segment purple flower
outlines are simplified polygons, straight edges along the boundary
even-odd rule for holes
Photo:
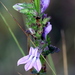
[[[46,27],[45,25],[44,29],[43,27],[42,39],[45,40],[47,35],[52,29],[52,26],[49,21]]]
[[[36,48],[30,47],[29,55],[23,57],[18,60],[17,65],[24,64],[26,65],[24,67],[26,71],[30,70],[33,66],[37,71],[38,73],[40,71],[42,66],[39,58],[40,54],[38,50],[38,48]]]
[[[41,0],[41,12],[44,12],[47,8],[49,6],[50,0]]]

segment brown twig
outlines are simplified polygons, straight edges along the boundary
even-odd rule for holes
[[[62,29],[61,31],[62,43],[63,55],[63,59],[64,71],[64,75],[68,75],[68,67],[67,64],[68,66],[67,62],[67,58],[66,47],[65,38],[64,31]]]
[[[19,75],[23,75],[21,73],[17,72]]]
[[[29,53],[30,45],[30,38],[29,40],[30,36],[31,35],[28,35],[27,40],[27,49]]]

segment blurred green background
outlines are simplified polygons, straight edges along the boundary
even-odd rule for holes
[[[75,44],[75,1],[73,0],[51,0],[50,4],[48,8],[48,9],[44,12],[48,14],[48,16],[51,16],[51,20],[50,21],[53,27],[53,28],[50,34],[51,39],[51,43],[56,46],[60,48],[62,50],[58,53],[51,54],[53,59],[54,64],[56,69],[57,75],[64,75],[63,60],[62,44],[61,33],[62,28],[64,31],[66,43],[67,54],[68,70],[68,75],[75,75],[75,46],[74,48]],[[18,72],[19,72],[23,75],[29,75],[30,73],[25,71],[23,65],[17,67],[17,60],[22,57],[22,54],[20,52],[18,47],[17,46],[4,22],[0,16],[0,75],[19,75]],[[3,7],[0,3],[0,11],[5,18],[7,22],[11,28],[18,40],[21,46],[26,54],[28,53],[27,50],[27,40],[26,36],[18,26],[17,24],[9,14]],[[12,6],[17,3],[24,2],[30,2],[30,0],[1,0],[0,1],[2,1],[4,4],[12,14],[18,21],[23,28],[24,30],[25,28],[25,26],[23,18],[24,15],[21,14],[13,9]],[[48,68],[47,69],[47,75],[52,75],[52,71]]]

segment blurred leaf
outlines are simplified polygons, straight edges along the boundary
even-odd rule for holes
[[[49,63],[51,66],[51,67],[56,74],[56,72],[55,67],[51,56],[49,53],[48,57]],[[54,72],[53,75],[55,75]]]
[[[40,0],[34,0],[34,2],[35,8],[39,15],[40,13]]]
[[[11,29],[5,19],[1,13],[0,14],[0,15],[5,23],[6,26],[8,27],[9,31],[17,45],[19,49],[23,56],[25,56],[25,54],[18,41]]]
[[[47,35],[46,39],[49,46],[51,43],[51,41],[49,36]]]
[[[46,24],[50,19],[50,17],[46,18],[44,18],[42,22],[42,24]]]
[[[19,12],[27,15],[32,14],[36,16],[36,11],[33,4],[31,3],[18,3],[14,5],[13,8],[17,11]]]

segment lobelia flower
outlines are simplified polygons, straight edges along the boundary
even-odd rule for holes
[[[42,37],[41,35],[42,40],[45,40],[47,35],[52,29],[52,26],[49,21],[47,24],[48,25],[44,27],[43,30]]]
[[[44,12],[47,8],[49,6],[50,0],[41,0],[41,12]]]
[[[38,73],[40,71],[42,66],[39,58],[40,54],[38,50],[38,48],[36,48],[30,47],[29,55],[23,57],[18,60],[17,65],[24,64],[26,65],[24,67],[26,71],[27,71],[34,67],[37,71]]]

